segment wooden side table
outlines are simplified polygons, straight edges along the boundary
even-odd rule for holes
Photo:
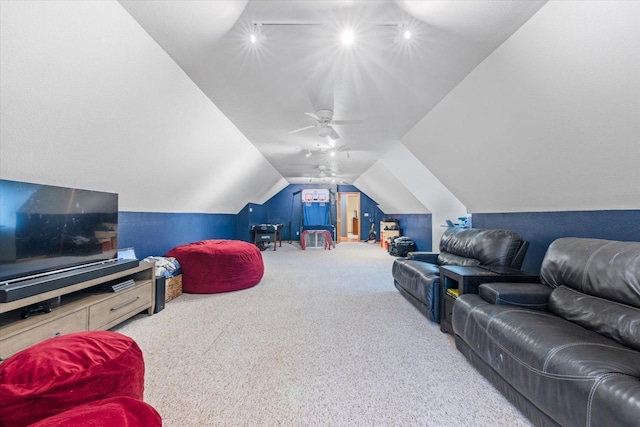
[[[477,294],[479,285],[483,283],[498,282],[505,282],[528,283],[539,281],[539,275],[535,274],[531,274],[520,270],[504,267],[482,267],[474,266],[470,267],[462,266],[440,266],[440,330],[444,332],[454,335],[451,322],[453,305],[457,296],[467,293],[472,293]]]

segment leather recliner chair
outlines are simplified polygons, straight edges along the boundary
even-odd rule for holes
[[[394,261],[392,272],[395,286],[400,292],[404,296],[432,321],[439,322],[440,302],[440,266],[445,265],[476,266],[505,266],[520,269],[529,245],[518,233],[507,230],[498,230],[449,228],[444,233],[440,241],[440,252],[409,252],[406,258],[399,258]]]

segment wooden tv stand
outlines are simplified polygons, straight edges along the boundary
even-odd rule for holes
[[[69,333],[91,330],[106,330],[145,310],[150,315],[154,313],[155,297],[155,263],[140,263],[139,266],[98,278],[81,282],[58,289],[10,302],[0,303],[0,361],[23,349],[48,338]],[[90,288],[115,280],[119,282],[134,279],[135,285],[118,292],[91,292]],[[51,300],[55,300],[50,306],[52,312],[31,314],[26,320],[21,317],[22,308],[36,305]]]

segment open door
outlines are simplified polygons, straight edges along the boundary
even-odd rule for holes
[[[361,214],[360,209],[360,193],[356,192],[339,192],[337,200],[337,226],[338,242],[357,242],[361,240],[361,227],[360,218]]]

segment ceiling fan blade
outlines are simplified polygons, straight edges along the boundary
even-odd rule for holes
[[[332,140],[336,140],[340,138],[340,136],[335,130],[333,127],[329,126],[330,132],[329,136]]]
[[[314,113],[304,112],[304,114],[314,119],[319,121],[321,119]]]
[[[359,124],[363,123],[363,120],[333,120],[331,123],[335,125],[344,125],[355,124]]]
[[[309,126],[308,126],[294,130],[288,132],[288,134],[292,134],[295,133],[316,127],[315,125],[311,125]]]

